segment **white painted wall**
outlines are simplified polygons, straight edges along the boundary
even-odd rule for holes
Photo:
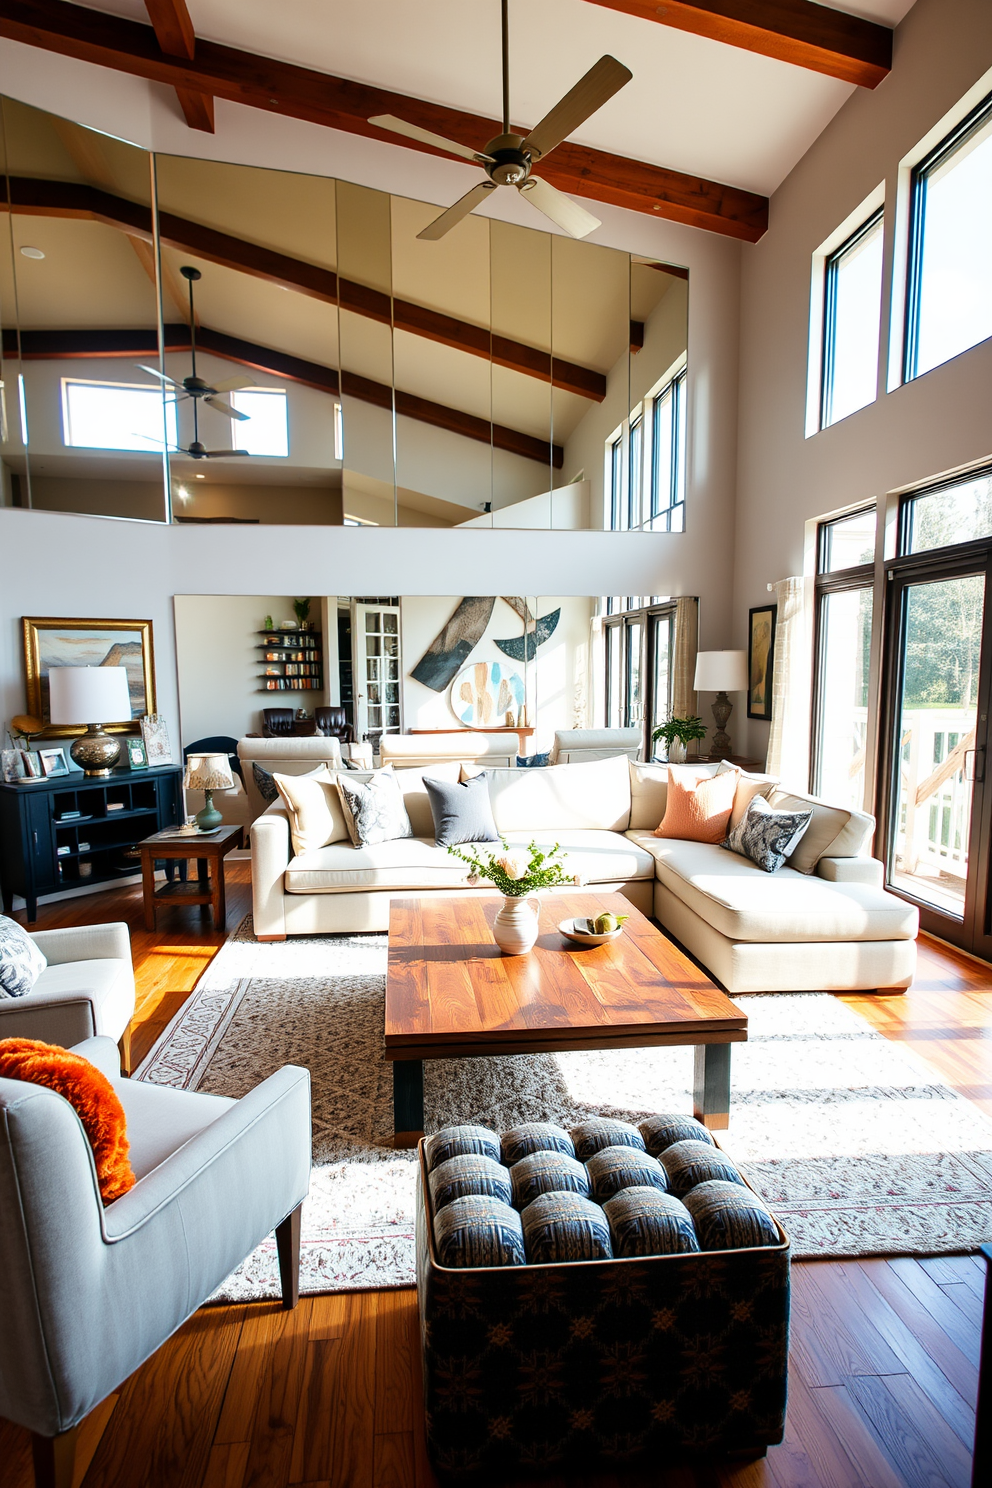
[[[881,391],[875,403],[808,439],[804,436],[811,261],[814,251],[883,180],[885,184],[885,303],[892,289],[892,244],[902,159],[992,66],[992,7],[987,0],[918,0],[896,32],[893,73],[874,91],[857,90],[772,198],[770,231],[743,254],[738,485],[733,636],[723,644],[746,645],[747,608],[768,601],[767,582],[803,572],[806,522],[989,455],[992,450],[992,339],[891,393]],[[749,753],[763,753],[768,726],[749,723]],[[879,388],[886,388],[886,314],[884,310]],[[892,292],[896,315],[901,314],[902,292],[898,282]],[[699,440],[702,423],[697,389],[695,436]],[[694,281],[693,314],[702,299]]]

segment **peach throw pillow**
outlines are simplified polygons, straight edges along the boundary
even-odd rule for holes
[[[665,816],[653,835],[659,837],[718,844],[726,839],[738,778],[737,772],[727,772],[700,779],[690,771],[682,772],[670,767]]]

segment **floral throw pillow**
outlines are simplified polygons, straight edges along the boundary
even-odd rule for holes
[[[35,942],[19,923],[5,916],[0,915],[0,998],[15,998],[23,996],[30,992],[41,973],[47,966],[47,960]]]
[[[751,801],[743,818],[737,827],[733,828],[723,845],[727,848],[750,859],[766,872],[771,873],[779,869],[796,846],[812,819],[812,811],[798,812],[786,812],[774,811],[763,797],[755,796]]]
[[[346,823],[354,846],[365,847],[414,835],[400,786],[390,765],[373,774],[366,784],[339,776],[337,783]]]

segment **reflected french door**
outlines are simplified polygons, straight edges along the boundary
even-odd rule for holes
[[[987,777],[990,648],[987,642],[990,556],[986,552],[961,558],[904,563],[890,573],[886,632],[888,637],[885,746],[879,803],[888,886],[918,904],[922,928],[980,956],[992,958],[992,929],[989,900],[989,823],[992,789]]]
[[[357,738],[370,741],[376,746],[382,733],[398,733],[401,729],[400,611],[398,607],[352,602],[352,638]]]

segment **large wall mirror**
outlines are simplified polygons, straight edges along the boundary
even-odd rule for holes
[[[170,521],[336,525],[681,530],[684,520],[688,271],[540,230],[470,215],[439,242],[418,239],[437,206],[331,179],[147,152],[7,98],[2,101],[2,146],[8,228],[0,253],[0,310],[3,324],[2,495],[5,505]]]

